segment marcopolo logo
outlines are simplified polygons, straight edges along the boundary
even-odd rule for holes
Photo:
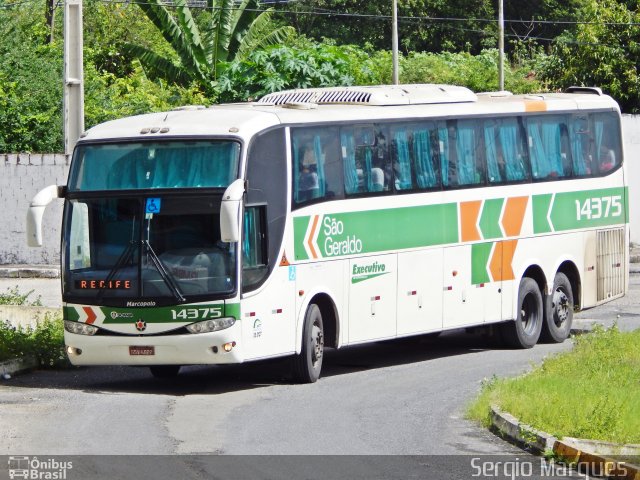
[[[69,470],[73,468],[73,462],[69,461],[60,461],[53,458],[39,459],[38,457],[18,456],[10,456],[8,460],[9,479],[15,479],[52,480],[65,480],[70,477],[67,476]]]
[[[364,265],[358,265],[354,263],[353,265],[351,282],[354,284],[389,273],[386,270],[386,265],[377,261],[373,262],[375,263]]]

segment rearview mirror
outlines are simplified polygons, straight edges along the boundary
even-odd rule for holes
[[[26,224],[27,236],[27,242],[30,247],[42,247],[42,220],[45,209],[53,199],[63,197],[64,187],[60,187],[55,185],[51,185],[39,191],[32,199],[27,212]]]
[[[220,223],[221,241],[229,243],[240,241],[240,232],[241,220],[240,216],[241,210],[241,204],[245,191],[245,181],[239,178],[228,186],[223,195],[220,212]]]

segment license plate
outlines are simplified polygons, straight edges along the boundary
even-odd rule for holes
[[[155,355],[155,350],[154,346],[129,346],[129,354],[133,356],[134,355]]]

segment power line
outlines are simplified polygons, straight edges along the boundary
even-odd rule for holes
[[[281,14],[359,18],[390,21],[392,15],[355,13],[334,11],[329,9],[318,9],[301,11],[272,8],[271,11]],[[532,25],[530,24],[573,25],[632,26],[640,26],[640,22],[610,22],[563,20],[526,19],[505,19],[505,23]],[[466,18],[452,17],[414,16],[398,15],[398,21],[407,21],[446,22],[460,22],[497,23],[498,19],[474,17]],[[156,5],[155,3],[138,0],[98,0],[103,3],[141,5]],[[212,7],[196,3],[188,6],[192,9],[209,10],[229,10],[236,11],[241,9],[234,7],[230,8]],[[8,4],[0,5],[0,8],[9,8],[35,2],[39,0],[24,0]],[[175,4],[169,0],[161,4],[168,8],[177,8]],[[251,9],[247,8],[243,11],[258,13],[268,11],[263,9]],[[276,7],[285,2],[273,1],[262,2]],[[301,0],[290,0],[287,4]]]

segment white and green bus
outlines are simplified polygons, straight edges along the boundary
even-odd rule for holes
[[[73,365],[148,365],[155,376],[175,376],[181,365],[238,363],[291,355],[297,381],[314,382],[320,375],[324,350],[386,339],[492,325],[508,344],[529,349],[541,340],[561,343],[569,334],[574,312],[624,295],[628,285],[628,202],[618,105],[596,88],[573,88],[565,93],[518,96],[502,92],[477,95],[462,87],[431,85],[404,85],[296,90],[270,94],[256,102],[186,108],[111,121],[88,130],[76,145],[67,185],[44,188],[31,202],[27,227],[30,244],[41,244],[41,217],[52,198],[65,198],[62,243],[62,287],[66,350]]]

